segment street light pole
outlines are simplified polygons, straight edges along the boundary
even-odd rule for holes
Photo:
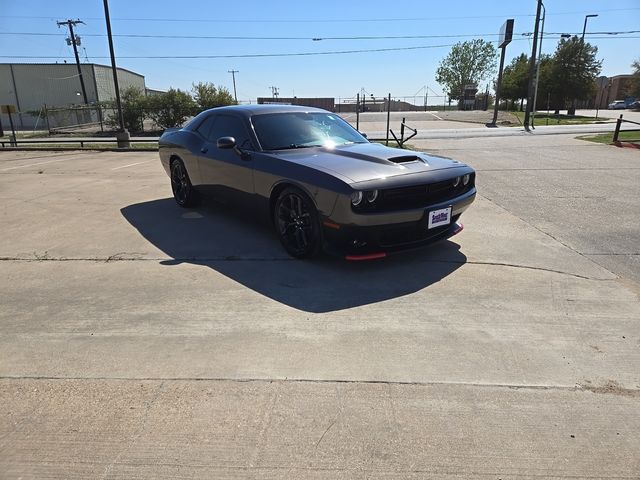
[[[582,67],[583,62],[582,61],[582,56],[584,52],[584,39],[586,31],[587,23],[589,18],[597,17],[599,14],[589,14],[585,16],[582,34],[580,42],[580,49],[578,59]],[[570,115],[575,115],[576,108],[577,104],[577,100],[578,99],[574,98],[571,111]]]
[[[130,148],[130,137],[128,132],[125,127],[119,88],[116,63],[112,37],[109,11],[108,4],[108,0],[103,0],[104,9],[107,32],[110,53],[116,100],[116,103],[118,112],[119,130],[116,135],[118,148]]]
[[[598,17],[598,14],[589,14],[585,16],[584,24],[581,39],[581,43],[584,44],[584,40],[588,18]]]

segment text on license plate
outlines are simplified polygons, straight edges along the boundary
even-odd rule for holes
[[[428,213],[428,229],[450,224],[451,220],[451,207],[430,211]]]

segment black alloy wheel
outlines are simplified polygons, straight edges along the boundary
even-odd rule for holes
[[[171,167],[171,184],[174,198],[178,205],[182,207],[189,207],[194,205],[196,199],[195,197],[196,193],[193,188],[184,165],[181,160],[172,160]]]
[[[281,192],[276,202],[274,212],[275,227],[279,238],[286,251],[295,258],[310,258],[317,255],[320,251],[322,246],[322,240],[318,214],[314,205],[307,195],[298,189],[290,187]]]

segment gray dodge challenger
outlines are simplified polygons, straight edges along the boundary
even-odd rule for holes
[[[162,164],[170,178],[174,198],[180,207],[190,207],[205,197],[217,198],[229,204],[247,206],[272,222],[282,246],[294,258],[314,257],[323,250],[345,256],[348,260],[365,260],[383,257],[391,253],[421,247],[450,237],[462,231],[460,216],[476,198],[475,170],[456,160],[371,143],[349,124],[334,113],[316,108],[284,105],[243,105],[214,108],[200,113],[182,128],[165,131],[159,141],[159,152]]]

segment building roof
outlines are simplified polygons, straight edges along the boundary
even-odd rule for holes
[[[75,66],[75,63],[41,62],[22,62],[18,63],[14,62],[0,62],[0,65],[5,65],[20,66],[24,65],[45,66],[55,66],[59,65],[70,66]],[[106,68],[111,69],[111,66],[97,63],[90,62],[88,63],[81,63],[81,67],[83,65],[97,66]],[[117,67],[117,70],[121,70],[138,76],[143,77],[145,76],[141,74],[122,67]]]

